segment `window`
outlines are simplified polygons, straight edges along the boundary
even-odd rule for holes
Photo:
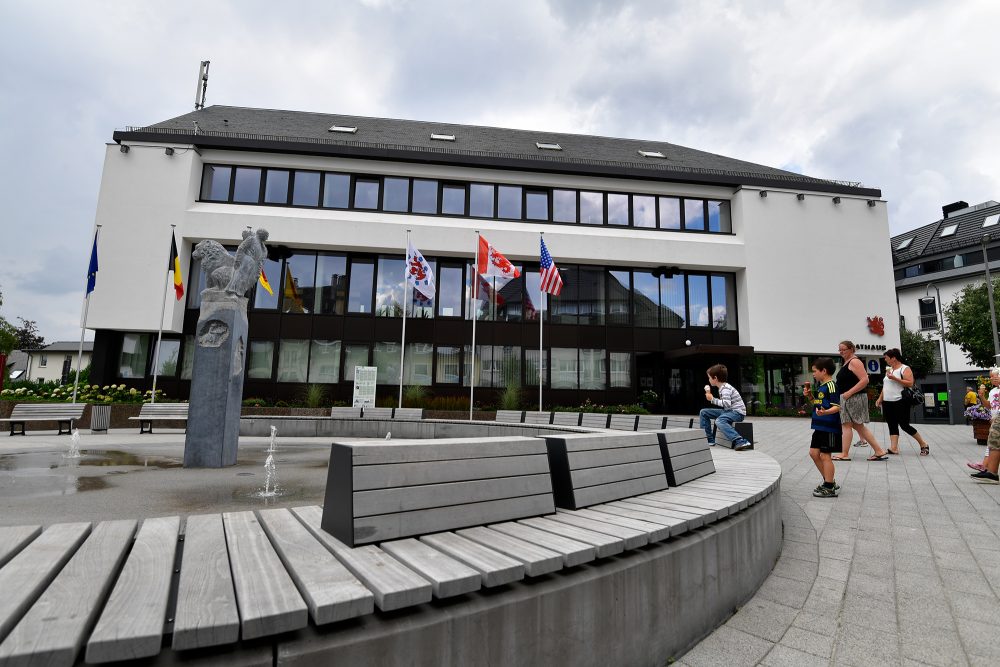
[[[379,190],[380,184],[377,179],[365,179],[359,178],[355,180],[354,201],[354,208],[359,209],[369,209],[374,210],[378,208]]]
[[[632,217],[634,226],[638,228],[656,228],[656,212],[655,197],[651,196],[635,195],[632,198]]]
[[[474,183],[470,185],[470,209],[469,214],[474,217],[483,217],[490,218],[494,217],[494,207],[495,189],[494,185]]]
[[[404,361],[403,383],[407,385],[422,386],[430,386],[432,382],[433,356],[433,345],[426,343],[408,343],[405,350]]]
[[[684,275],[676,275],[670,278],[660,277],[661,312],[660,323],[661,327],[672,329],[684,328],[687,324],[684,279]]]
[[[688,291],[688,326],[693,327],[706,327],[710,325],[709,318],[708,287],[708,277],[704,275],[687,275]]]
[[[520,386],[521,382],[521,346],[516,346],[501,345],[492,347],[492,362],[490,367],[492,376],[491,386],[498,388],[503,388],[511,385]]]
[[[460,380],[459,374],[460,366],[460,348],[456,346],[438,346],[436,353],[436,382],[440,384],[458,384]]]
[[[344,374],[343,379],[349,382],[353,382],[355,377],[355,367],[360,366],[364,367],[368,366],[369,350],[369,346],[365,343],[349,343],[344,346],[344,363],[343,370]]]
[[[348,313],[372,313],[372,292],[374,276],[374,263],[370,260],[352,260],[349,277]]]
[[[278,301],[282,286],[281,283],[282,277],[283,261],[279,260],[275,260],[265,259],[262,268],[263,273],[267,280],[273,293],[269,293],[262,285],[259,280],[255,285],[254,294],[254,310],[275,310],[278,306]]]
[[[577,193],[573,190],[557,190],[552,191],[553,221],[558,222],[574,223],[577,222]]]
[[[289,172],[285,170],[269,170],[267,172],[264,199],[265,203],[287,205],[288,201],[289,187]]]
[[[357,126],[347,126],[333,125],[327,130],[330,132],[348,134],[355,134],[357,131]]]
[[[557,143],[536,142],[536,148],[543,150],[552,150],[561,151],[562,149],[561,145]]]
[[[349,207],[350,181],[350,176],[346,174],[326,173],[324,177],[323,207],[328,208],[341,208],[345,209]]]
[[[710,232],[727,233],[731,233],[732,229],[732,225],[730,211],[730,203],[727,201],[707,201],[708,219],[708,227]]]
[[[409,179],[405,178],[397,178],[385,177],[384,183],[383,210],[393,212],[404,212],[408,211],[409,205]]]
[[[490,387],[492,379],[493,347],[488,345],[477,345],[474,362],[475,370],[475,382],[477,387]],[[463,364],[462,385],[468,387],[473,374],[470,367],[473,363],[473,357],[470,346],[466,344],[463,348]]]
[[[629,212],[628,208],[629,202],[629,196],[624,194],[607,194],[607,220],[609,225],[629,226]]]
[[[603,193],[582,191],[580,194],[580,224],[604,225],[604,197]]]
[[[526,219],[546,221],[549,219],[549,209],[548,192],[544,191],[527,191],[525,196],[526,204]]]
[[[684,230],[704,231],[706,228],[705,223],[704,200],[696,200],[684,199]]]
[[[438,298],[438,309],[437,314],[442,317],[462,317],[463,289],[463,269],[458,266],[442,266],[437,274]]]
[[[447,184],[442,187],[442,213],[450,215],[466,215],[466,187],[463,185]]]
[[[659,197],[659,229],[680,230],[681,228],[680,199],[672,197]]]
[[[296,171],[294,174],[292,204],[299,206],[308,206],[313,207],[318,206],[319,202],[320,176],[319,172],[301,171]]]
[[[454,134],[447,134],[431,133],[430,138],[431,140],[446,141],[454,142],[456,138]]]
[[[186,335],[183,340],[183,345],[181,375],[181,379],[189,381],[192,377],[195,349],[194,335]]]
[[[997,225],[1000,220],[1000,214],[994,214],[986,217],[984,221],[982,226],[983,228]]]
[[[898,244],[895,251],[901,251],[909,247],[913,241],[915,237],[911,237],[906,239],[905,239]]]
[[[658,326],[659,295],[659,279],[650,272],[633,271],[633,302],[632,307],[633,321],[636,327],[645,327],[654,328]]]
[[[373,365],[377,367],[377,377],[376,382],[379,384],[389,384],[398,385],[400,377],[399,373],[400,367],[400,357],[401,347],[398,341],[377,342],[374,344]]]
[[[544,312],[543,305],[547,299],[550,303],[562,297],[554,297],[550,295],[544,295],[540,294],[540,275],[537,269],[528,270],[522,271],[522,279],[524,284],[523,299],[524,299],[521,310],[521,316],[523,320],[537,322],[540,315]]]
[[[304,314],[312,312],[315,300],[315,292],[314,281],[316,262],[316,254],[294,254],[286,260],[284,282],[282,286],[282,312]]]
[[[308,382],[313,383],[337,383],[340,376],[341,341],[319,340],[312,340],[310,348]]]
[[[656,158],[665,159],[665,155],[659,151],[647,151],[639,150],[638,153],[640,156],[648,158]]]
[[[938,322],[936,298],[928,296],[929,297],[922,297],[918,299],[920,328],[923,330],[932,330],[938,328]]]
[[[729,275],[711,275],[712,327],[718,330],[736,330],[735,311],[735,290],[733,284],[733,276]]]
[[[319,254],[317,258],[315,299],[313,307],[313,313],[343,315],[345,311],[347,276],[346,257],[338,255],[329,255]]]
[[[630,271],[607,271],[608,279],[608,323],[614,325],[625,325],[629,324],[630,280]]]
[[[539,378],[539,349],[525,349],[525,385],[537,387]],[[541,371],[543,386],[549,386],[548,371],[548,355],[543,352],[542,357],[542,364]]]
[[[555,324],[577,324],[577,315],[578,311],[577,296],[580,287],[579,280],[579,273],[576,266],[559,266],[560,274],[565,285],[559,297],[547,297],[549,309],[549,321]],[[531,293],[537,294],[537,290]]]
[[[232,171],[232,167],[225,167],[213,165],[205,165],[203,172],[201,195],[202,200],[211,201],[228,201]]]
[[[629,388],[632,386],[631,381],[631,352],[611,352],[609,356],[610,382],[611,388]]]
[[[277,382],[305,383],[307,380],[309,347],[310,341],[306,340],[280,340],[277,376]]]
[[[47,366],[48,359],[48,355],[46,354],[41,354],[40,357],[39,362],[39,366],[43,368]]]
[[[119,378],[141,378],[145,376],[150,346],[150,336],[146,334],[138,334],[130,333],[123,336],[122,346],[119,364]]]
[[[404,260],[400,258],[379,257],[378,262],[378,270],[375,297],[375,314],[379,317],[402,317],[403,299],[403,289],[402,285],[403,277]]]
[[[273,369],[274,345],[274,341],[255,341],[251,340],[249,345],[247,377],[251,379],[271,379]]]
[[[423,319],[430,319],[434,317],[435,308],[434,299],[426,297],[419,291],[407,285],[403,293],[409,297],[406,306],[407,317]],[[437,276],[438,273],[436,260],[427,260],[433,275]]]
[[[606,354],[604,349],[579,349],[579,365],[580,389],[601,390],[606,389]]]
[[[949,236],[954,235],[957,229],[958,225],[956,222],[956,224],[946,225],[942,230],[939,237],[945,237]]]
[[[158,347],[156,375],[164,377],[176,377],[178,370],[178,361],[180,352],[181,340],[174,340],[162,339]]]
[[[551,348],[551,387],[554,389],[578,389],[577,374],[577,350],[573,348]]]
[[[519,186],[510,186],[502,185],[498,187],[498,217],[504,219],[509,219],[520,220],[522,217],[522,188]]]
[[[581,267],[579,269],[578,288],[577,292],[579,301],[579,325],[599,325],[605,323],[605,307],[606,295],[603,269],[594,267]]]
[[[413,196],[412,213],[436,214],[438,211],[438,181],[432,180],[414,179],[413,184]]]
[[[235,179],[233,197],[233,201],[239,203],[258,203],[260,199],[260,187],[262,170],[258,168],[238,167],[235,170]]]

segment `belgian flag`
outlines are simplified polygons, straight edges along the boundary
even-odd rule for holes
[[[173,272],[173,283],[177,300],[182,300],[184,293],[184,288],[182,275],[178,252],[176,242],[175,234],[172,233],[172,240],[170,257],[168,271]]]

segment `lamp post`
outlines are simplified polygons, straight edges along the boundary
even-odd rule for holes
[[[994,350],[994,365],[1000,364],[1000,340],[998,340],[998,332],[994,301],[993,287],[989,267],[989,260],[987,254],[987,246],[991,239],[991,234],[986,232],[983,236],[981,241],[985,271],[991,319]]]
[[[936,302],[939,321],[939,332],[942,348],[942,357],[943,361],[946,385],[947,408],[949,425],[954,425],[954,419],[952,407],[951,394],[950,377],[947,353],[943,315],[941,304],[940,291],[934,283],[928,283],[925,289],[925,297],[921,298],[922,303],[929,303],[932,298],[928,295],[932,286],[936,294]]]

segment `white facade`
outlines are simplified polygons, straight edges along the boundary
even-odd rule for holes
[[[78,352],[64,349],[54,350],[41,349],[37,350],[24,351],[28,356],[24,379],[34,381],[58,381],[62,379],[64,364],[68,359],[70,365],[70,378],[73,378],[77,366]],[[82,357],[82,368],[87,368],[90,363],[92,354],[90,350],[84,350]]]

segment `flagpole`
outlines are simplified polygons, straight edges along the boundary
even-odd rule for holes
[[[407,263],[409,251],[409,235],[411,230],[406,229],[406,250],[404,254],[404,266],[402,288],[403,293],[402,298],[402,306],[403,310],[401,350],[400,357],[399,384],[399,392],[398,407],[402,409],[403,383],[405,348],[406,325],[407,317],[406,313],[407,307],[407,291],[408,282],[406,277],[408,268]]]
[[[157,342],[154,354],[153,367],[153,377],[151,399],[151,403],[155,404],[157,379],[158,375],[158,363],[162,338],[163,322],[163,318],[165,313],[166,295],[166,290],[169,284],[169,277],[172,272],[173,267],[170,267],[165,274],[165,278],[159,323]],[[176,225],[171,224],[171,245],[174,241],[174,229]],[[172,255],[172,244],[171,250],[168,254],[168,267],[170,264],[170,255]]]
[[[476,336],[476,324],[478,307],[473,307],[479,287],[479,279],[478,268],[481,237],[479,230],[475,230],[477,235],[475,262],[473,266],[473,276],[470,283],[472,287],[470,294],[470,306],[473,318],[472,329],[471,361],[470,366],[470,397],[469,420],[473,419],[475,372],[476,348],[475,344]]]
[[[75,377],[74,386],[71,402],[76,403],[78,389],[79,377],[82,365],[82,358],[85,334],[86,330],[86,323],[89,311],[89,305],[90,291],[88,291],[85,297],[83,316],[81,328],[81,334],[78,352],[78,359]],[[96,228],[94,243],[94,247],[96,247],[101,226],[99,223]],[[0,369],[1,373],[5,369]]]
[[[539,275],[539,305],[538,309],[539,325],[539,349],[538,372],[539,394],[539,413],[543,410],[543,337],[543,326],[545,299],[543,295],[541,275],[541,266],[540,264]],[[540,243],[544,233],[540,232]]]

